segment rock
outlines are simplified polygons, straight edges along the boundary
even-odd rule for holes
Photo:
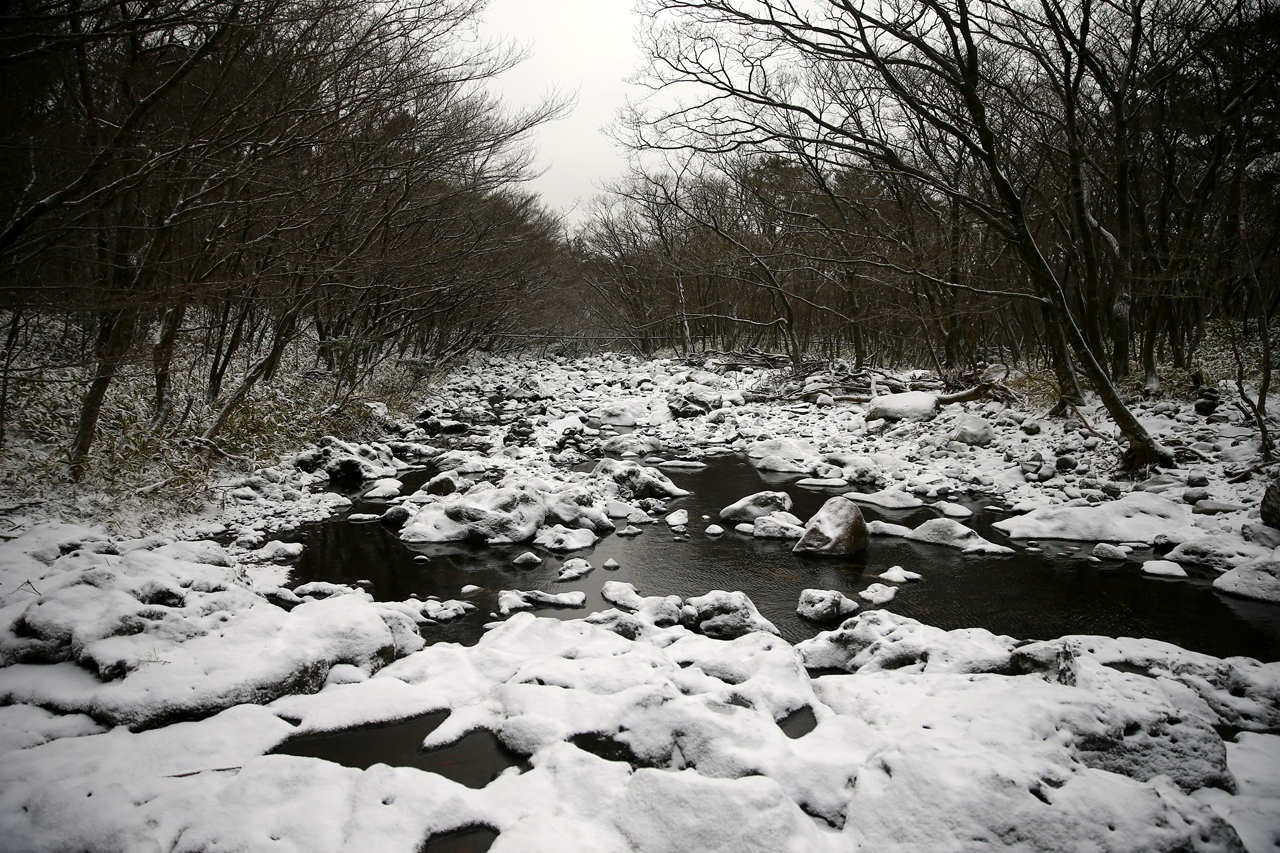
[[[643,529],[631,524],[617,532],[619,536],[635,536],[643,533]]]
[[[1266,489],[1260,505],[1261,521],[1269,527],[1280,529],[1280,483],[1271,483]]]
[[[1011,651],[1018,642],[1011,637],[995,635],[983,629],[963,629],[945,631],[884,610],[870,610],[849,619],[836,630],[824,632],[795,646],[806,667],[843,669],[848,672],[872,672],[888,670],[936,673],[1000,673],[1009,670]]]
[[[552,527],[539,530],[534,538],[534,544],[552,551],[565,552],[584,549],[593,546],[597,540],[597,536],[593,531],[581,528],[575,529],[569,529],[557,524]]]
[[[412,514],[411,510],[407,507],[403,505],[396,505],[388,508],[378,519],[383,524],[394,529],[400,528],[408,521]]]
[[[1228,571],[1214,580],[1213,585],[1215,589],[1235,595],[1260,601],[1280,604],[1280,560],[1273,554],[1250,562]]]
[[[830,622],[848,617],[858,610],[859,604],[836,590],[805,589],[801,592],[796,613],[802,617],[817,622]]]
[[[1064,472],[1075,470],[1079,466],[1077,461],[1074,457],[1067,455],[1058,457],[1055,461],[1055,467],[1057,471]]]
[[[527,551],[516,557],[511,563],[522,568],[535,568],[543,563],[543,559],[533,552]]]
[[[1237,512],[1243,512],[1247,510],[1245,506],[1206,499],[1203,499],[1196,502],[1193,507],[1193,514],[1202,515],[1216,515]]]
[[[1198,487],[1185,489],[1182,494],[1182,501],[1188,504],[1194,505],[1201,501],[1209,500],[1209,493],[1208,488]]]
[[[711,524],[704,531],[707,536],[718,536],[724,534],[724,528],[715,524]]]
[[[580,558],[572,558],[564,563],[557,576],[557,581],[569,581],[576,580],[590,573],[594,568],[587,560]]]
[[[592,476],[608,476],[624,490],[629,496],[637,498],[665,498],[687,496],[689,492],[676,486],[668,477],[656,468],[642,466],[636,462],[602,459],[592,471]]]
[[[737,523],[750,523],[761,517],[777,511],[790,511],[793,502],[789,494],[779,491],[763,491],[743,498],[720,511],[719,516],[722,520]]]
[[[746,449],[747,456],[754,459],[758,459],[770,456],[777,456],[796,461],[812,459],[818,456],[818,448],[810,443],[791,439],[763,439],[750,445]]]
[[[1157,576],[1178,577],[1187,577],[1187,573],[1178,563],[1168,560],[1150,560],[1144,562],[1142,566],[1143,573]]]
[[[495,488],[477,493],[449,496],[443,501],[425,505],[405,524],[400,533],[400,540],[411,543],[449,542],[481,540],[489,544],[504,544],[529,541],[543,524],[547,513],[546,504],[537,492],[514,488]]]
[[[529,609],[536,605],[545,605],[561,607],[577,608],[585,606],[585,592],[575,591],[556,594],[547,593],[541,590],[520,591],[516,590],[503,590],[499,592],[497,602],[499,615],[509,616],[514,610]]]
[[[1207,487],[1209,484],[1209,479],[1206,473],[1202,471],[1192,471],[1187,474],[1186,486],[1196,488]]]
[[[949,435],[951,440],[974,446],[987,446],[994,438],[994,431],[990,423],[984,418],[972,415],[962,415],[957,421],[956,426]]]
[[[1242,537],[1249,542],[1267,548],[1272,548],[1280,547],[1280,530],[1259,523],[1245,522],[1242,526],[1241,531]]]
[[[808,466],[779,455],[771,455],[761,458],[753,463],[758,470],[777,473],[808,473]]]
[[[877,606],[885,604],[892,600],[896,596],[897,588],[888,586],[884,584],[873,583],[864,590],[859,592],[859,596],[870,603]]]
[[[445,471],[434,476],[423,486],[422,490],[431,495],[444,496],[450,495],[459,490],[462,479],[460,475],[453,471]]]
[[[843,497],[838,496],[830,499],[814,514],[805,526],[803,534],[793,549],[793,553],[815,555],[839,556],[863,552],[868,548],[869,533],[861,511],[857,505]]]
[[[1091,550],[1091,556],[1099,559],[1124,561],[1128,559],[1130,553],[1124,549],[1115,545],[1107,543],[1099,543]]]
[[[629,433],[611,438],[602,445],[602,451],[606,453],[621,454],[631,452],[639,456],[645,456],[662,452],[663,448],[662,442],[657,438],[639,435],[635,433]]]
[[[620,568],[620,564],[615,558],[608,558],[602,565],[603,568],[607,570],[616,570]]]
[[[877,397],[871,401],[865,416],[867,421],[882,419],[889,421],[906,420],[928,420],[935,416],[939,407],[936,395],[921,391],[910,391]]]
[[[925,543],[960,549],[963,553],[1009,554],[1013,553],[1013,549],[993,543],[981,537],[977,532],[950,518],[933,518],[913,529],[900,525],[878,521],[874,521],[868,524],[869,533],[874,536],[895,536]]]
[[[715,589],[705,595],[687,599],[686,603],[692,610],[691,622],[695,628],[705,635],[716,639],[731,640],[753,632],[761,631],[778,635],[778,629],[760,614],[751,600],[741,591],[728,592]]]
[[[1022,423],[1021,428],[1022,432],[1028,435],[1038,435],[1042,431],[1042,427],[1038,421],[1028,419]]]
[[[402,484],[400,480],[393,478],[380,478],[374,482],[373,486],[363,494],[363,498],[370,500],[383,500],[399,496]]]
[[[670,513],[664,520],[668,527],[674,529],[678,527],[685,527],[689,521],[689,514],[687,510],[681,509]]]
[[[788,539],[800,539],[805,533],[801,520],[789,513],[779,511],[756,519],[752,525],[752,536],[759,538]]]
[[[918,573],[909,571],[904,569],[900,566],[894,566],[877,576],[881,579],[894,583],[905,583],[911,581],[918,581],[922,579],[922,575]]]

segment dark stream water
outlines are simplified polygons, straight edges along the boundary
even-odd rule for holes
[[[1087,558],[1094,543],[1040,541],[1036,552],[990,528],[1006,513],[985,509],[991,500],[964,501],[975,514],[965,522],[987,539],[1017,548],[1012,556],[979,556],[889,537],[874,537],[866,554],[840,558],[800,558],[790,554],[791,542],[757,540],[730,530],[715,538],[702,531],[718,519],[719,510],[746,495],[765,489],[785,490],[793,497],[795,515],[807,519],[834,493],[794,487],[794,478],[764,477],[738,456],[707,458],[708,468],[698,471],[668,470],[669,477],[693,494],[670,502],[668,508],[689,510],[688,536],[674,536],[664,523],[647,525],[637,537],[606,536],[593,548],[560,556],[528,546],[406,545],[380,523],[351,523],[340,517],[302,528],[297,538],[307,545],[294,574],[295,581],[370,582],[369,590],[380,600],[401,600],[415,595],[468,599],[479,609],[456,622],[423,629],[428,642],[453,641],[471,645],[480,637],[501,589],[583,590],[588,597],[585,609],[539,608],[538,614],[571,620],[612,606],[599,595],[605,580],[632,582],[643,595],[699,595],[713,589],[743,590],[791,643],[811,637],[821,629],[794,613],[801,588],[837,589],[852,597],[879,579],[875,576],[895,565],[923,574],[923,581],[902,585],[887,609],[944,629],[979,627],[1021,639],[1049,639],[1068,634],[1149,637],[1220,657],[1243,655],[1266,661],[1280,660],[1280,607],[1224,595],[1211,587],[1215,572],[1188,567],[1189,579],[1167,579],[1142,574],[1139,562],[1154,555],[1137,551],[1131,563],[1094,562]],[[864,516],[914,527],[939,514],[930,508],[894,511],[863,505]],[[597,569],[578,581],[556,582],[558,568],[570,557],[586,557]],[[518,568],[510,562],[528,549],[540,553],[545,563],[531,571]],[[381,512],[388,504],[357,500],[353,512]],[[418,487],[426,473],[403,476],[406,495]],[[459,590],[469,583],[484,588],[464,598]],[[621,565],[616,571],[600,568],[611,557]]]
[[[975,514],[965,522],[988,540],[1016,547],[1015,555],[970,557],[951,549],[874,536],[865,555],[831,559],[799,558],[791,554],[791,543],[756,540],[729,530],[715,538],[702,532],[728,504],[760,490],[786,490],[794,499],[793,513],[807,519],[834,493],[794,487],[795,477],[763,476],[739,456],[709,458],[706,470],[666,472],[692,495],[669,502],[669,510],[689,510],[688,536],[676,536],[660,521],[636,537],[606,536],[592,549],[560,555],[522,545],[491,548],[462,545],[407,546],[380,523],[352,523],[341,517],[303,527],[295,538],[307,545],[292,577],[297,584],[315,580],[352,584],[361,581],[382,601],[433,596],[470,600],[479,609],[454,622],[422,629],[428,642],[476,643],[502,589],[582,590],[588,595],[585,609],[538,608],[539,615],[572,620],[612,606],[599,593],[605,580],[628,581],[644,595],[694,596],[714,589],[743,590],[791,643],[816,635],[820,627],[799,618],[794,611],[801,588],[838,589],[853,598],[894,564],[923,574],[923,581],[902,585],[887,609],[944,629],[978,627],[1024,639],[1049,639],[1071,633],[1154,638],[1220,657],[1243,655],[1266,661],[1280,660],[1280,607],[1223,595],[1211,587],[1215,572],[1188,567],[1189,579],[1167,579],[1141,574],[1140,561],[1154,555],[1136,551],[1132,563],[1093,562],[1087,557],[1094,543],[1039,541],[1037,552],[1007,538],[989,526],[1006,514],[980,499],[963,502]],[[440,750],[424,753],[420,743],[448,715],[439,713],[387,725],[297,738],[283,745],[279,752],[316,757],[363,769],[377,762],[430,770],[472,787],[483,787],[507,767],[521,767],[523,758],[508,751],[488,731],[477,731]],[[498,833],[479,825],[427,840],[422,850],[438,853],[487,850]],[[939,514],[930,508],[893,512],[863,505],[864,516],[914,527]],[[579,581],[557,582],[557,570],[570,557],[586,557],[597,569]],[[801,736],[813,727],[812,711],[779,722],[791,737]],[[534,570],[516,568],[511,559],[528,550],[538,551],[545,562]],[[408,495],[427,479],[428,472],[411,472],[401,477]],[[351,512],[382,512],[387,502],[357,500]],[[615,743],[582,745],[610,759]],[[483,590],[463,597],[462,586],[476,584]],[[616,571],[601,568],[610,557],[621,565]]]

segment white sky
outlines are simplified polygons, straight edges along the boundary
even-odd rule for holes
[[[622,82],[640,66],[641,56],[633,41],[638,20],[632,9],[634,0],[492,0],[484,18],[484,35],[511,39],[527,47],[530,58],[492,83],[493,90],[514,106],[535,103],[554,89],[577,98],[570,117],[541,127],[535,139],[539,163],[547,172],[531,185],[550,207],[568,214],[570,223],[583,219],[587,204],[602,182],[622,174],[626,158],[601,130],[612,122],[630,93],[633,100],[644,90]]]

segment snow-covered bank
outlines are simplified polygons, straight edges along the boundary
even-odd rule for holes
[[[671,539],[739,523],[749,536],[806,535],[863,549],[891,536],[977,552],[1001,548],[964,525],[958,494],[1019,509],[1006,526],[1014,549],[1036,548],[1041,539],[1111,540],[1093,559],[1124,559],[1136,545],[1155,545],[1170,563],[1219,572],[1223,586],[1265,601],[1274,580],[1273,532],[1256,517],[1260,482],[1227,483],[1226,471],[1250,461],[1247,428],[1166,408],[1143,411],[1168,442],[1197,447],[1197,467],[1135,485],[1106,476],[1116,452],[1099,412],[1083,409],[1084,423],[1042,421],[997,402],[925,406],[918,396],[875,405],[747,402],[754,375],[608,357],[584,363],[482,363],[454,377],[416,423],[400,423],[385,444],[352,445],[332,439],[286,463],[226,483],[227,506],[203,518],[176,520],[168,538],[120,539],[90,528],[34,527],[0,547],[0,750],[0,830],[13,849],[419,849],[425,838],[472,825],[499,831],[493,850],[963,850],[974,849],[1225,850],[1273,850],[1279,825],[1280,663],[1206,656],[1150,640],[1076,636],[1032,644],[977,628],[945,631],[893,614],[892,585],[862,597],[884,602],[797,646],[784,641],[745,594],[710,590],[683,599],[664,590],[605,582],[610,609],[565,622],[512,612],[548,598],[506,589],[504,614],[475,646],[427,644],[438,621],[492,619],[462,600],[377,601],[358,586],[290,581],[287,562],[297,550],[269,539],[351,502],[319,487],[342,477],[388,507],[367,519],[395,528],[407,543],[517,545],[536,561],[651,525]],[[428,748],[484,728],[531,762],[476,790],[410,767],[356,769],[270,752],[291,737],[450,711]],[[762,490],[703,518],[667,506],[681,492],[662,470],[735,451],[759,470]],[[862,488],[818,518],[795,518],[788,495],[765,487],[800,477],[827,495]],[[858,534],[855,505],[933,507],[940,517],[913,527],[877,522]],[[847,616],[856,604],[829,590],[806,590],[814,619]],[[807,708],[817,727],[794,739],[777,724]],[[436,475],[411,492],[399,476],[426,461]],[[561,571],[585,578],[597,561],[571,557]],[[909,583],[915,572],[882,574],[887,584]],[[619,458],[581,466],[601,449]],[[616,437],[609,423],[636,430]]]

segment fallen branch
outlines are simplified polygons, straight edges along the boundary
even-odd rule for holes
[[[135,490],[134,494],[140,496],[153,493],[179,480],[179,476],[171,476],[161,481]]]
[[[247,457],[228,453],[222,449],[211,439],[200,436],[194,436],[181,440],[179,444],[186,444],[211,451],[229,460],[243,463],[251,469],[255,466],[254,460]]]

